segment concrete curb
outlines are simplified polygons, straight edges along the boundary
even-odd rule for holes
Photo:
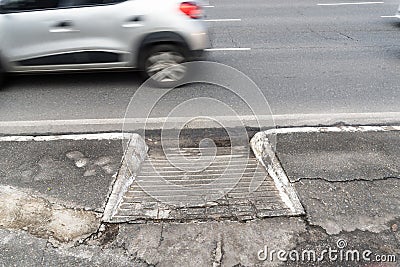
[[[19,121],[0,121],[0,135],[29,135],[36,134],[41,135],[69,133],[84,133],[128,131],[130,132],[141,131],[144,129],[150,130],[169,129],[176,129],[176,125],[190,121],[193,117],[175,117],[173,118],[162,117],[158,118],[125,118],[91,119],[59,120]],[[215,119],[224,123],[225,127],[230,127],[230,128],[247,126],[248,127],[259,127],[264,120],[267,124],[263,126],[268,128],[272,121],[278,126],[283,127],[301,127],[318,125],[329,126],[338,124],[353,125],[398,125],[400,122],[400,112],[371,112],[369,113],[352,113],[298,114],[252,115],[246,115],[237,117],[227,116],[216,116]],[[196,120],[189,125],[192,129],[213,128],[216,126],[208,120]],[[238,121],[243,122],[238,124]]]
[[[56,135],[34,136],[29,135],[25,135],[17,136],[19,135],[9,136],[0,136],[0,142],[26,142],[33,141],[37,142],[46,141],[69,140],[75,140],[73,141],[84,140],[118,140],[127,139],[131,136],[120,133],[96,133],[94,134],[74,134]]]
[[[301,204],[298,196],[295,190],[291,184],[282,167],[268,139],[269,131],[259,132],[251,139],[250,143],[253,151],[256,157],[259,161],[266,169],[268,173],[274,181],[279,193],[282,200],[287,206],[290,210],[292,215],[301,215],[305,213],[304,209]]]
[[[334,126],[330,127],[303,127],[285,128],[273,129],[263,132],[269,135],[278,134],[301,133],[328,133],[328,132],[332,133],[337,132],[335,133],[344,132],[377,132],[396,131],[400,131],[400,126]]]
[[[124,195],[134,181],[137,174],[140,169],[141,164],[145,159],[147,155],[148,147],[145,142],[145,141],[140,135],[136,134],[132,134],[130,139],[122,161],[121,167],[114,182],[111,186],[112,190],[108,198],[103,216],[102,221],[107,222],[114,222],[112,218],[116,211],[119,205],[122,200]]]

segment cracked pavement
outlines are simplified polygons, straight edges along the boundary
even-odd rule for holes
[[[294,184],[303,205],[306,210],[308,219],[311,224],[323,227],[328,234],[337,234],[343,231],[352,231],[356,230],[378,232],[385,230],[392,221],[400,218],[400,167],[399,163],[400,151],[400,132],[340,133],[299,133],[278,135],[277,155],[290,181]]]
[[[326,258],[322,261],[282,261],[277,258],[277,251],[313,251],[320,256],[328,248],[338,249],[338,244],[345,244],[345,249],[372,252],[372,256],[397,256],[397,262],[342,261],[339,266],[397,266],[400,252],[400,198],[398,166],[400,136],[397,132],[373,133],[313,133],[278,135],[277,156],[293,185],[306,212],[303,216],[270,217],[242,222],[227,220],[176,222],[169,222],[157,220],[136,224],[118,223],[112,224],[102,223],[100,219],[113,179],[113,173],[104,171],[103,166],[115,164],[121,160],[122,147],[120,141],[63,141],[38,143],[1,143],[0,228],[0,266],[230,266],[338,266],[338,261],[330,261]],[[35,166],[44,157],[57,166],[58,175],[53,175],[55,168],[42,168],[33,175],[31,180],[17,179],[23,172],[14,172],[21,166]],[[96,167],[94,177],[86,174],[91,165]],[[94,184],[89,187],[84,183],[85,179]],[[24,167],[25,173],[33,174],[29,168]],[[19,155],[22,150],[28,151],[27,155]],[[58,190],[44,190],[51,186]],[[48,179],[35,179],[35,177],[48,177]],[[54,187],[58,183],[66,188]],[[79,186],[73,184],[81,180]],[[91,227],[77,227],[84,225]]]

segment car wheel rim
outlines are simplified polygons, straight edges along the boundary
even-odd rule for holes
[[[184,60],[183,56],[177,53],[173,52],[159,52],[149,57],[146,63],[146,71],[149,76],[154,80],[161,83],[168,82],[175,82],[181,80],[185,75],[186,71],[186,67],[182,66],[181,64]]]

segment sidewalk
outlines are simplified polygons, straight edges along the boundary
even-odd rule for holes
[[[122,141],[117,138],[98,140],[16,141],[0,141],[0,266],[238,266],[399,266],[400,251],[400,131],[392,130],[379,132],[283,132],[277,134],[276,157],[288,180],[304,210],[304,214],[267,217],[256,216],[242,221],[231,217],[224,217],[188,220],[149,220],[144,223],[103,223],[101,219],[123,157]],[[393,261],[395,256],[397,261],[382,263],[377,260]],[[278,259],[286,255],[287,262]],[[274,181],[267,173],[266,180]],[[358,254],[360,261],[355,261]],[[329,249],[333,254],[328,256]]]

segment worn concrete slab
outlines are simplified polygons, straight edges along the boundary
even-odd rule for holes
[[[237,266],[278,266],[281,262],[263,262],[258,259],[258,253],[266,244],[276,248],[289,249],[294,248],[292,241],[294,237],[306,231],[306,226],[300,218],[269,218],[264,220],[257,220],[244,223],[226,221],[222,222],[189,223],[185,224],[174,223],[152,224],[135,224],[122,226],[114,244],[118,246],[124,245],[129,254],[135,255],[151,265],[160,266]]]
[[[390,267],[397,267],[397,262],[377,262],[375,257],[384,256],[399,256],[399,231],[393,228],[376,233],[358,230],[349,232],[344,231],[336,235],[329,235],[321,227],[309,225],[303,218],[269,218],[245,223],[233,222],[213,222],[180,224],[172,223],[148,224],[122,224],[113,229],[113,233],[106,242],[96,240],[71,247],[53,247],[43,239],[31,236],[25,232],[19,231],[0,230],[0,266],[133,266],[137,267],[162,266],[228,266],[296,266],[307,267],[311,266]],[[359,260],[340,260],[339,245],[344,253],[356,251],[360,253],[371,251],[370,257],[371,261]],[[285,252],[287,257],[289,252],[295,251],[301,254],[299,260],[282,260],[277,257],[278,250]],[[323,250],[331,249],[335,251],[331,260],[326,252],[322,261],[305,256],[303,261],[301,257],[302,253],[315,253],[316,257],[321,257]],[[400,220],[395,220],[392,225],[399,225]]]
[[[400,218],[400,179],[392,178],[372,181],[332,182],[322,180],[302,180],[296,183],[295,187],[298,192],[301,201],[306,211],[307,217],[310,224],[320,226],[329,234],[338,234],[344,231],[350,232],[357,230],[378,233],[385,230],[389,230],[392,226],[391,222]]]
[[[83,245],[71,247],[54,247],[44,239],[32,236],[23,231],[8,230],[0,229],[0,267],[6,267],[13,266],[17,267],[40,266],[52,267],[55,266],[69,266],[73,267],[84,266],[102,266],[129,267],[133,266],[142,267],[147,267],[148,265],[135,259],[135,257],[126,254],[126,251],[121,248],[103,248],[99,246],[93,246]]]
[[[323,132],[319,133],[311,132],[305,132],[281,134],[277,135],[276,153],[290,181],[295,181],[304,178],[322,178],[326,180],[333,181],[364,180],[373,180],[388,177],[400,177],[400,131],[368,132],[344,132]]]
[[[357,230],[349,232],[344,231],[335,235],[329,235],[321,228],[317,226],[308,226],[307,231],[296,236],[292,241],[298,252],[315,252],[315,260],[307,260],[309,255],[305,254],[305,261],[300,255],[300,260],[296,261],[289,260],[281,266],[291,266],[310,267],[314,266],[335,267],[341,266],[348,267],[398,267],[400,254],[399,237],[399,232],[389,229],[376,233],[368,231]],[[400,219],[392,222],[395,225],[399,225]],[[327,252],[330,248],[333,253],[329,256]],[[364,260],[363,253],[367,254]]]
[[[148,265],[139,261],[135,260],[135,258],[127,255],[123,249],[110,249],[93,246],[84,246],[70,248],[60,249],[49,247],[43,252],[43,260],[40,266],[52,267],[53,266],[69,266],[73,267],[86,266],[95,266],[130,267],[134,266],[141,267],[147,267]]]
[[[55,140],[53,141],[10,141],[0,142],[0,184],[14,186],[32,190],[44,195],[55,198],[70,206],[101,211],[104,206],[113,177],[119,168],[123,153],[122,140]]]
[[[152,224],[124,224],[120,225],[116,235],[108,242],[102,245],[94,244],[82,244],[71,247],[54,247],[47,243],[46,240],[31,236],[25,232],[0,230],[0,236],[4,241],[0,245],[0,266],[133,266],[137,267],[146,266],[197,266],[281,266],[278,260],[265,262],[258,260],[258,252],[263,249],[265,245],[288,250],[294,248],[292,240],[297,240],[300,235],[306,231],[306,226],[300,218],[270,218],[266,220],[259,220],[246,223],[232,222],[217,222],[176,224],[172,223]],[[29,257],[25,256],[29,253]]]
[[[13,231],[2,229],[0,229],[0,266],[40,266],[43,258],[43,252],[46,248],[47,240],[33,237],[25,232],[21,231]]]

